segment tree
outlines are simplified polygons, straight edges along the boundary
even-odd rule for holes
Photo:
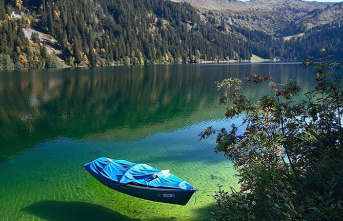
[[[31,40],[35,43],[40,44],[40,41],[39,36],[37,32],[33,32],[31,36]]]
[[[57,56],[53,53],[49,53],[47,56],[46,63],[46,67],[49,68],[58,68],[62,67],[62,65],[60,61],[58,60]]]
[[[14,69],[14,65],[13,60],[9,57],[11,56],[7,55],[0,54],[0,70],[12,70]]]
[[[343,220],[343,194],[341,190],[343,183],[343,150],[342,115],[343,97],[341,81],[334,71],[340,66],[330,60],[330,56],[317,59],[308,58],[303,63],[304,67],[315,65],[314,77],[316,82],[313,89],[305,94],[307,100],[300,102],[295,102],[294,97],[300,93],[300,88],[294,80],[286,84],[275,84],[269,76],[264,77],[255,75],[250,78],[244,79],[250,84],[260,84],[268,81],[273,91],[272,95],[262,97],[258,102],[251,102],[244,93],[242,80],[236,79],[226,79],[217,84],[218,89],[227,88],[231,90],[221,98],[221,102],[227,105],[226,118],[232,118],[238,115],[245,115],[241,127],[245,128],[243,133],[237,133],[240,126],[234,125],[228,130],[224,128],[218,131],[211,127],[207,128],[200,136],[204,138],[217,133],[217,145],[214,152],[223,152],[225,156],[232,160],[240,178],[241,191],[232,190],[232,195],[220,189],[216,194],[217,209],[214,213],[214,220]]]
[[[81,47],[78,40],[77,41],[77,37],[74,41],[73,46],[73,56],[75,59],[75,63],[78,64],[82,62],[83,60],[82,56]]]

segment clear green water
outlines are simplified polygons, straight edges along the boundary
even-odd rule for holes
[[[215,144],[214,138],[200,141],[197,135],[210,124],[218,128],[232,125],[223,116],[225,109],[218,103],[222,92],[217,92],[213,82],[232,77],[247,77],[252,73],[271,74],[273,79],[279,82],[295,78],[305,90],[310,85],[308,72],[303,72],[299,64],[256,64],[252,65],[204,65],[121,67],[106,68],[0,72],[0,220],[48,220],[53,221],[76,220],[209,220],[209,211],[214,202],[212,196],[220,184],[227,191],[230,186],[238,188],[235,172],[230,162],[221,155],[213,152]],[[187,181],[197,188],[196,201],[194,196],[186,206],[171,205],[142,200],[116,192],[102,185],[87,173],[83,173],[83,164],[102,156],[148,164],[159,169],[170,169],[172,173]],[[263,88],[252,86],[247,88],[247,94],[253,97],[257,97],[267,92]]]

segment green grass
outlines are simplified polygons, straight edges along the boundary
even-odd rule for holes
[[[287,41],[292,39],[293,38],[298,38],[304,36],[304,33],[298,33],[298,34],[290,36],[283,37],[284,40]]]

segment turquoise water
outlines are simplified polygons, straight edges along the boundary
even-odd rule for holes
[[[221,155],[214,153],[215,137],[199,141],[198,134],[210,125],[219,128],[229,126],[234,122],[223,119],[225,108],[218,103],[222,92],[217,92],[213,82],[232,77],[247,78],[251,73],[270,74],[278,82],[296,79],[304,89],[310,87],[308,72],[303,72],[299,64],[258,64],[254,65],[201,65],[118,67],[103,68],[0,72],[0,220],[190,220],[209,220],[210,211],[214,202],[212,197],[219,185],[228,191],[230,187],[238,188],[237,179],[231,163]],[[102,156],[147,164],[160,169],[170,169],[172,173],[189,182],[199,190],[186,206],[171,205],[142,200],[116,192],[102,185],[83,170],[83,164]],[[255,98],[269,92],[268,90],[255,86],[250,86],[245,90],[248,95]]]

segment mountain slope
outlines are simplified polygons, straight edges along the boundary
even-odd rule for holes
[[[343,38],[342,40],[343,32],[343,22],[337,22],[335,23],[327,24],[315,27],[305,31],[302,37],[295,37],[285,42],[284,47],[283,57],[295,59],[301,59],[306,57],[310,55],[313,56],[318,55],[318,49],[322,48],[326,48],[326,53],[330,55],[334,55],[334,59],[343,59]]]
[[[0,69],[45,68],[62,66],[56,54],[69,66],[94,66],[169,63],[198,63],[202,61],[214,62],[236,60],[250,60],[253,54],[266,59],[278,58],[283,59],[299,59],[302,55],[319,49],[328,46],[335,55],[340,51],[333,47],[341,47],[339,38],[333,37],[329,39],[321,35],[331,30],[340,33],[339,23],[343,18],[342,4],[306,2],[298,0],[253,0],[249,2],[243,2],[235,0],[184,0],[194,5],[175,0],[179,2],[164,0],[72,0],[25,0],[21,1],[9,0],[0,0],[0,36],[3,40],[0,44]],[[31,36],[24,34],[23,30],[38,31]],[[49,42],[43,39],[54,39]]]
[[[305,2],[298,0],[253,0],[246,2],[237,1],[217,0],[206,1],[202,0],[185,0],[183,1],[191,3],[195,7],[199,8],[206,12],[208,10],[225,20],[230,24],[239,26],[255,30],[263,31],[276,37],[294,34],[289,27],[293,27],[296,22],[315,11],[319,11],[333,5],[333,3]],[[183,0],[173,0],[180,2]]]
[[[101,0],[97,1],[89,0],[58,0],[24,0],[22,5],[14,2],[1,0],[3,5],[8,9],[2,13],[5,20],[11,14],[23,14],[19,19],[12,19],[9,23],[17,23],[21,25],[17,32],[21,32],[23,28],[35,28],[50,35],[56,39],[58,48],[62,51],[60,57],[71,66],[90,66],[124,64],[179,63],[198,63],[201,59],[215,62],[232,59],[250,59],[253,51],[262,57],[274,55],[269,48],[261,46],[249,40],[233,29],[228,29],[209,22],[194,8],[189,4],[158,0]],[[17,60],[19,55],[16,51],[14,46],[7,48],[5,44],[0,46],[0,54],[9,54],[12,60]],[[16,62],[24,68],[37,68],[30,59],[23,59]],[[32,51],[29,47],[21,53],[22,57],[28,58]],[[29,39],[22,39],[23,44],[27,46]],[[43,51],[39,55],[44,59]],[[38,68],[46,66],[42,63]],[[9,35],[16,35],[13,31]],[[36,37],[36,44],[40,39]]]
[[[315,27],[319,25],[327,24],[333,22],[343,21],[343,2],[339,3],[337,3],[333,5],[331,5],[323,9],[319,10],[315,10],[305,16],[297,21],[298,24],[307,24],[307,26]]]
[[[212,0],[208,1],[200,0],[173,0],[179,2],[185,1],[190,3],[201,10],[204,16],[210,21],[215,18],[243,35],[250,41],[264,45],[266,41],[272,43],[269,47],[273,52],[274,56],[284,59],[301,59],[310,55],[317,54],[321,48],[326,48],[328,53],[332,54],[337,58],[343,58],[341,51],[342,46],[340,24],[343,24],[343,3],[335,3],[307,2],[299,0],[252,0],[247,2],[243,2],[234,0]],[[255,33],[259,30],[261,38],[257,39],[255,34],[251,38],[251,33]]]

